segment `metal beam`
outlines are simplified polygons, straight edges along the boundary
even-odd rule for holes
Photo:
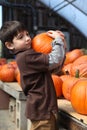
[[[87,13],[86,13],[82,10],[76,6],[76,5],[71,2],[68,1],[68,0],[64,0],[73,6],[81,12],[87,16]]]

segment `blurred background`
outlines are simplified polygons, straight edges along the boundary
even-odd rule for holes
[[[87,17],[87,11],[86,6],[87,1],[85,0],[84,1],[83,3],[83,0],[25,0],[0,0],[0,26],[1,26],[3,22],[10,20],[18,20],[24,23],[29,31],[30,34],[32,38],[37,34],[48,30],[50,29],[57,30],[57,29],[62,31],[65,35],[67,43],[67,47],[68,47],[67,51],[72,50],[76,48],[87,48],[87,31],[86,27]],[[4,48],[1,42],[0,44],[0,56],[8,59],[9,58],[13,58],[13,57],[8,51],[5,47]]]

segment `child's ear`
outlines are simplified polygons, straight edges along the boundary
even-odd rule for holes
[[[5,45],[8,49],[13,50],[14,48],[14,44],[13,44],[10,42],[5,42]]]

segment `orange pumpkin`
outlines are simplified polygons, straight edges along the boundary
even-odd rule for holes
[[[14,60],[15,61],[10,61],[9,64],[11,64],[14,68],[15,69],[18,67],[16,61]]]
[[[18,66],[17,67],[15,70],[15,78],[18,83],[20,80],[20,75],[19,77],[20,73]]]
[[[69,76],[70,77],[72,76],[68,74],[67,75],[63,74],[65,75],[61,75],[60,77],[64,83],[65,80],[68,80]]]
[[[35,51],[47,54],[47,53],[51,52],[52,48],[51,43],[53,39],[50,37],[44,32],[45,33],[37,34],[32,40],[32,46]]]
[[[66,58],[64,62],[65,65],[73,62],[78,58],[79,58],[79,57],[84,55],[83,51],[80,49],[75,49],[66,53]]]
[[[52,77],[55,89],[57,97],[63,96],[62,95],[62,85],[63,81],[62,80],[58,75],[52,74]]]
[[[71,93],[71,102],[72,106],[76,112],[82,114],[87,115],[87,79],[82,79],[78,81],[73,87]]]
[[[70,71],[71,69],[72,63],[70,63],[68,64],[63,66],[62,69],[63,74],[67,74],[67,71],[70,75]]]
[[[78,68],[79,70],[79,77],[86,77],[87,79],[87,55],[84,55],[80,57],[73,62],[71,66],[70,73],[72,76],[75,76],[75,73]]]
[[[75,77],[70,76],[65,80],[63,82],[62,87],[62,91],[64,98],[70,101],[71,99],[71,91],[73,87],[73,85],[80,79]]]
[[[0,80],[4,81],[5,82],[11,82],[15,80],[15,71],[13,67],[11,66],[13,65],[7,64],[6,64],[2,66],[0,70]]]
[[[16,76],[16,79],[19,84],[21,84],[20,81],[20,72],[18,72]]]
[[[0,65],[3,65],[7,63],[7,59],[5,58],[0,58]]]

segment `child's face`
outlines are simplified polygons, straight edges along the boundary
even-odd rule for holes
[[[15,50],[19,50],[31,48],[31,39],[28,32],[27,31],[23,31],[23,32],[18,33],[18,35],[13,38],[13,45]]]

